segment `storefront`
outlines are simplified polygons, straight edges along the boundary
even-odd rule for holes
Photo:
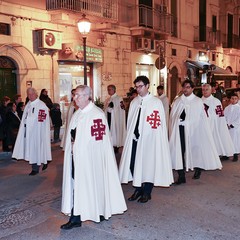
[[[62,50],[59,53],[58,67],[59,75],[59,86],[60,102],[63,120],[65,120],[68,106],[71,100],[71,90],[75,88],[79,85],[84,85],[84,75],[83,52],[83,46],[75,44],[63,44]],[[96,89],[94,85],[94,73],[93,75],[95,65],[103,63],[103,53],[102,49],[96,48],[88,47],[86,48],[87,66],[87,85],[93,89],[93,96],[94,98]]]

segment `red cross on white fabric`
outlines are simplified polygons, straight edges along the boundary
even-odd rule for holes
[[[217,116],[218,115],[220,117],[224,117],[224,112],[221,105],[217,105],[215,111]]]
[[[38,113],[38,122],[44,122],[46,119],[47,113],[46,115],[45,111],[46,110],[40,109]]]
[[[94,136],[96,141],[102,140],[103,139],[103,135],[107,134],[105,132],[105,130],[106,126],[102,123],[102,119],[97,119],[93,120],[93,122],[94,123],[91,127],[91,136]]]
[[[160,114],[159,116],[159,111],[155,110],[154,110],[152,114],[149,115],[151,116],[147,116],[147,122],[149,122],[149,123],[153,129],[157,129],[157,127],[161,125]]]

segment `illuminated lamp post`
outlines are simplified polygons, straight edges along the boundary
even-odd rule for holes
[[[82,17],[77,24],[78,25],[78,29],[81,34],[82,34],[83,42],[84,61],[84,85],[87,85],[87,71],[86,54],[86,40],[87,36],[90,31],[91,26],[91,22],[87,19],[85,14],[83,14]]]

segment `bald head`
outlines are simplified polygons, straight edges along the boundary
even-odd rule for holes
[[[212,90],[212,88],[210,84],[204,84],[202,87],[202,93],[205,98],[209,98],[207,97],[211,96]]]

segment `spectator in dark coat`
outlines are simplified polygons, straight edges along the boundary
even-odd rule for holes
[[[13,98],[13,101],[16,105],[18,108],[18,104],[21,102],[22,102],[22,98],[20,94],[16,94]]]
[[[25,105],[24,102],[19,102],[17,106],[17,112],[20,119],[22,119],[22,117]]]
[[[51,99],[48,95],[48,91],[46,89],[42,89],[40,95],[39,99],[43,101],[50,110],[52,109],[53,105],[53,103]]]
[[[2,149],[4,152],[8,152],[11,150],[8,147],[7,143],[6,132],[6,117],[7,109],[7,105],[10,101],[10,98],[8,96],[4,96],[2,99],[0,109],[1,122],[0,125],[0,138],[2,141]]]
[[[11,146],[10,150],[12,151],[14,147],[20,124],[21,121],[17,113],[16,108],[16,104],[12,102],[11,102],[7,104],[6,122],[6,139],[8,147]]]
[[[54,142],[57,143],[55,142],[59,142],[61,141],[59,137],[60,131],[60,129],[62,125],[62,120],[61,116],[60,105],[58,103],[54,103],[52,109],[50,110],[50,114],[52,122],[54,129]]]

